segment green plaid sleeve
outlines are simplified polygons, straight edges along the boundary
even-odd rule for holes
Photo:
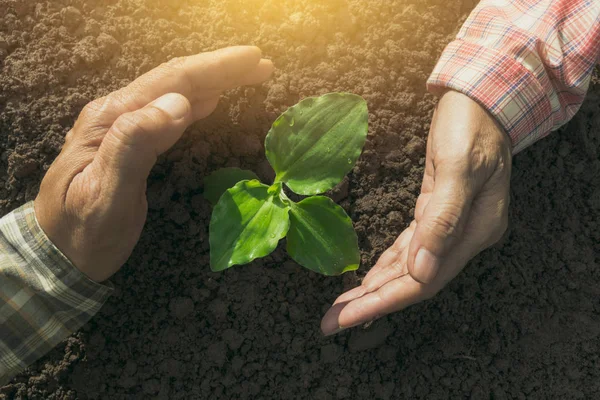
[[[42,356],[88,321],[101,307],[113,290],[111,286],[94,282],[72,265],[70,261],[56,248],[41,229],[35,217],[33,202],[30,202],[0,219],[0,386],[6,384],[12,377]]]

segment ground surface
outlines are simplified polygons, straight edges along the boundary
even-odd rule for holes
[[[425,139],[434,100],[424,89],[425,81],[442,49],[476,2],[465,0],[326,0],[183,0],[158,2],[123,0],[71,0],[43,2],[0,0],[0,210],[3,214],[35,196],[45,170],[59,151],[63,138],[85,102],[116,89],[168,58],[235,44],[258,44],[280,69],[272,81],[262,87],[230,92],[212,117],[194,126],[153,171],[149,184],[150,215],[143,237],[127,265],[113,279],[117,292],[91,322],[0,391],[0,399],[129,399],[142,398],[281,399],[454,398],[492,399],[600,398],[600,85],[595,83],[582,112],[567,128],[516,157],[512,187],[511,226],[507,240],[477,257],[455,281],[433,300],[381,320],[366,329],[356,329],[332,338],[322,338],[318,329],[321,315],[343,288],[353,285],[410,220],[422,173]],[[363,265],[358,275],[327,279],[299,268],[279,250],[260,262],[218,274],[209,272],[207,229],[210,208],[202,197],[202,177],[220,166],[242,166],[256,171],[266,180],[271,175],[261,143],[275,116],[300,98],[337,90],[351,91],[367,98],[371,112],[370,133],[366,149],[348,181],[332,194],[351,215],[359,234]]]

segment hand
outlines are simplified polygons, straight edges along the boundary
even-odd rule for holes
[[[432,297],[460,272],[471,258],[500,239],[507,228],[507,214],[511,165],[511,145],[508,136],[492,117],[474,101],[459,92],[449,91],[441,97],[433,117],[427,145],[426,166],[420,194],[415,209],[415,219],[389,249],[385,251],[363,280],[361,285],[340,296],[323,318],[321,329],[327,335],[364,323]]]
[[[261,59],[261,51],[255,47],[232,47],[208,53],[174,59],[145,74],[126,87],[88,104],[65,139],[63,149],[44,177],[34,205],[39,225],[50,239],[76,267],[96,281],[106,280],[122,266],[130,255],[140,236],[147,215],[146,184],[147,178],[159,155],[169,149],[181,136],[188,125],[195,121],[206,117],[213,112],[223,91],[242,85],[259,84],[269,78],[274,66],[269,60]]]

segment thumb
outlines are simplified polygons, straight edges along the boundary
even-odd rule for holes
[[[139,110],[123,114],[114,122],[104,137],[93,162],[100,164],[103,173],[109,176],[118,187],[122,184],[129,185],[139,182],[145,182],[159,155],[163,153],[176,143],[187,127],[194,120],[192,107],[188,99],[181,94],[169,93],[160,97]]]
[[[465,224],[468,219],[474,194],[474,189],[467,174],[447,170],[437,169],[435,179],[434,188],[422,212],[415,215],[417,224],[413,237],[409,246],[408,262],[408,271],[415,280],[427,284],[434,280],[443,266],[445,258],[463,234]],[[426,193],[420,196],[428,196]]]

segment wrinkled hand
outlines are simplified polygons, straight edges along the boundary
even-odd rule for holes
[[[324,334],[333,334],[343,329],[364,323],[432,297],[460,272],[471,258],[500,239],[506,230],[511,166],[511,145],[508,137],[492,117],[474,101],[457,92],[448,91],[440,99],[432,121],[427,145],[426,166],[420,195],[416,203],[414,220],[389,249],[385,251],[364,279],[361,285],[341,295],[323,318],[321,328]]]
[[[95,281],[106,280],[122,266],[130,255],[140,236],[147,215],[146,184],[147,178],[159,155],[169,149],[181,136],[188,125],[211,114],[214,110],[223,91],[242,85],[258,84],[269,78],[273,70],[272,62],[261,58],[261,51],[255,47],[234,47],[207,53],[174,59],[145,74],[126,87],[88,104],[66,137],[63,149],[46,174],[34,204],[38,222],[51,241],[66,255],[75,266]]]

